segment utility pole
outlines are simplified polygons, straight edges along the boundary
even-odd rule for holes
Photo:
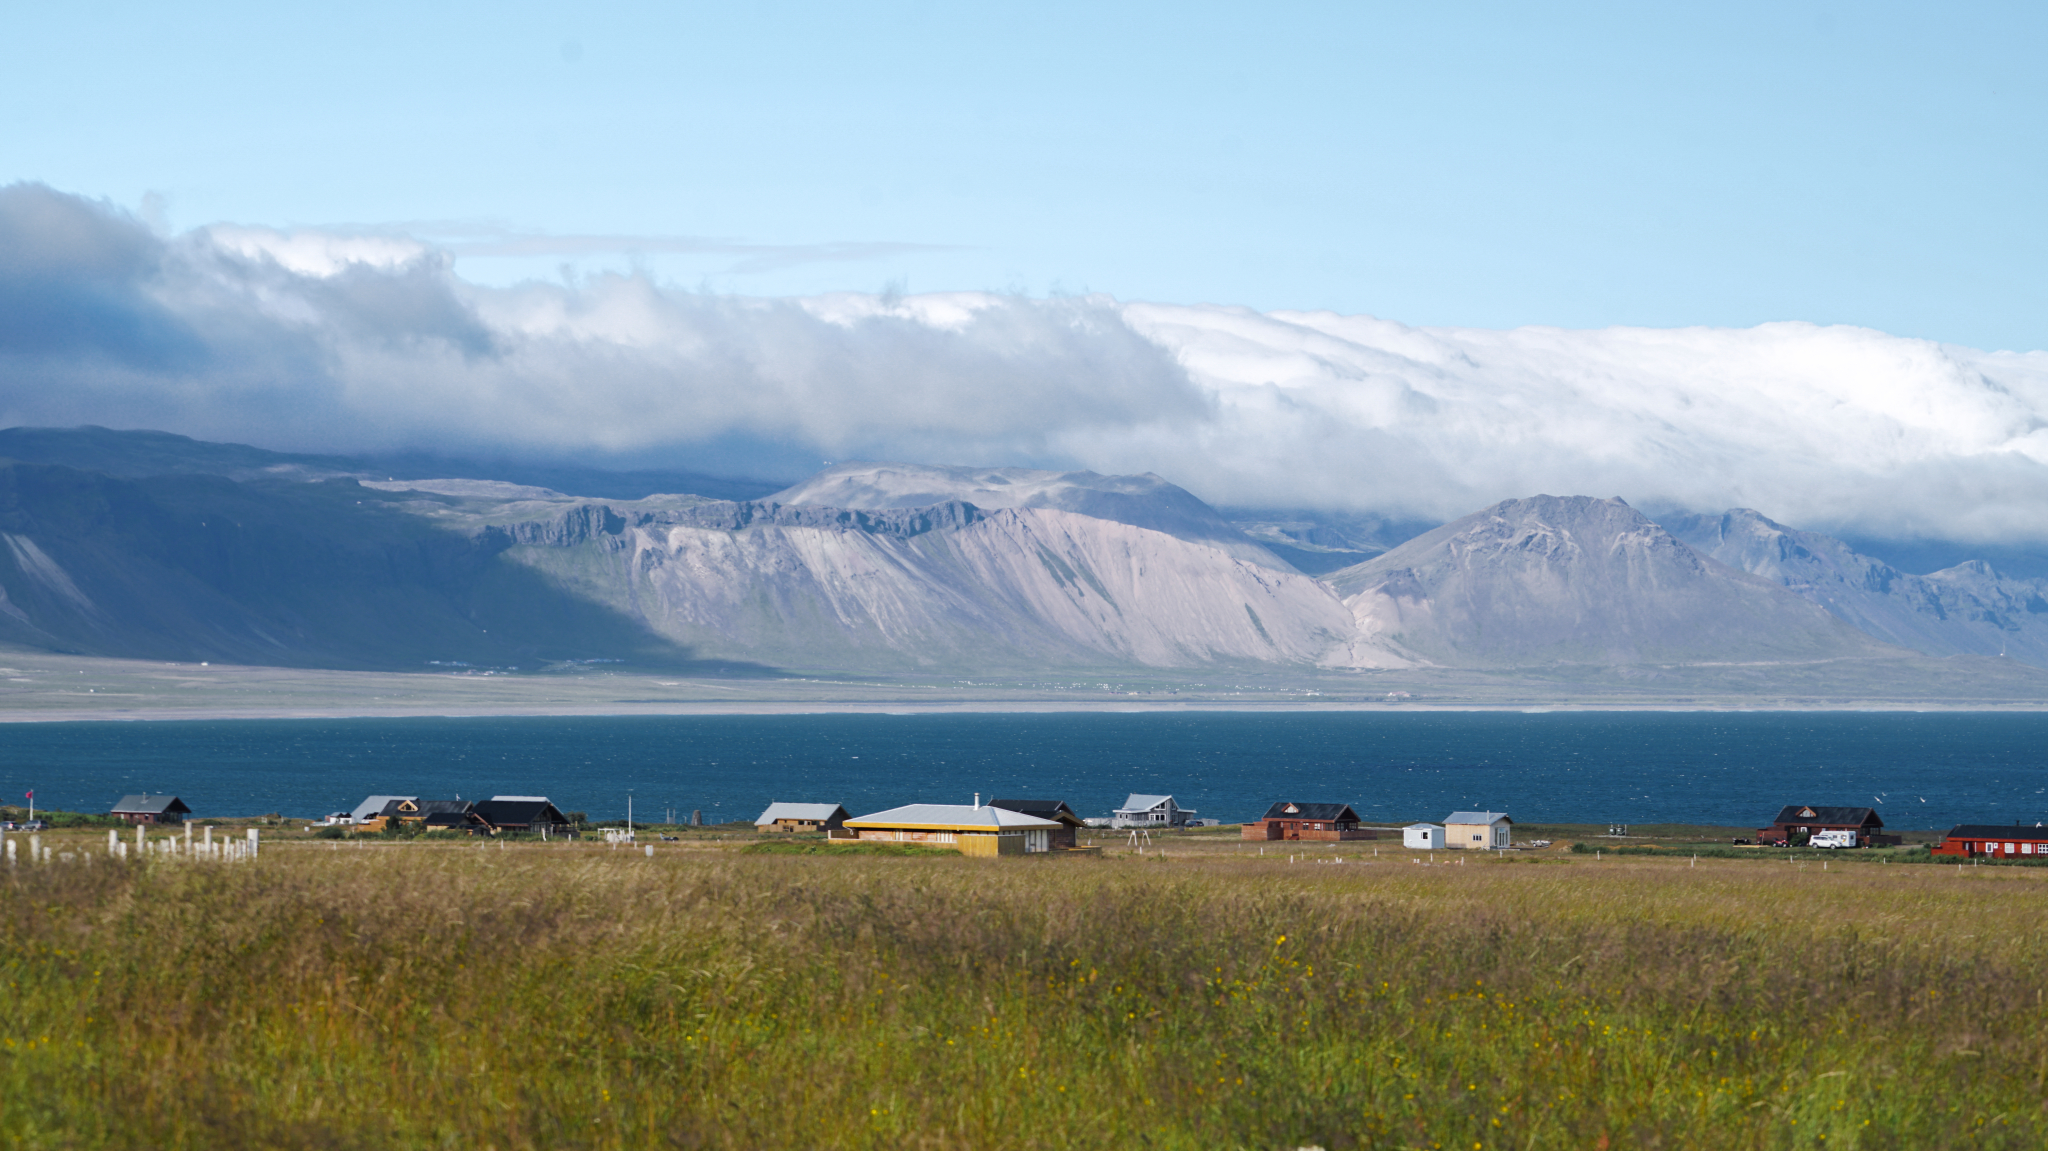
[[[633,838],[633,797],[632,792],[629,788],[628,799],[628,810],[626,822],[626,827],[627,837],[629,841]]]

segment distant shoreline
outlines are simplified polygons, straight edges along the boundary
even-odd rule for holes
[[[1536,703],[1527,704],[1330,702],[1326,703],[1142,703],[1039,701],[940,703],[723,701],[717,702],[640,705],[560,705],[552,706],[375,708],[345,707],[78,709],[26,709],[0,713],[0,724],[103,722],[445,718],[560,718],[733,716],[1019,714],[1179,714],[1227,712],[1254,714],[1455,713],[1865,713],[1880,714],[1951,713],[2048,713],[2048,703],[1902,704],[1718,704]]]

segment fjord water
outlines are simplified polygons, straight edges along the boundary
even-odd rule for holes
[[[770,800],[838,801],[857,814],[910,802],[971,802],[973,795],[1064,799],[1085,816],[1106,814],[1131,792],[1170,793],[1203,815],[1233,821],[1256,818],[1273,799],[1351,802],[1369,823],[1439,818],[1453,809],[1505,810],[1524,822],[1679,822],[1758,827],[1784,803],[1872,805],[1897,829],[2048,819],[2048,715],[1997,713],[1047,713],[657,717],[550,717],[19,723],[0,725],[0,785],[11,802],[34,788],[39,807],[102,812],[127,792],[177,793],[202,817],[277,813],[308,818],[354,806],[366,793],[482,798],[495,794],[538,794],[597,819],[623,816],[629,789],[640,820],[701,808],[708,822],[753,818]]]

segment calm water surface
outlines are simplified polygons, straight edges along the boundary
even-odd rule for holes
[[[2048,818],[2048,714],[1411,713],[1297,715],[1209,713],[1161,715],[1043,714],[297,720],[0,724],[0,793],[12,801],[33,787],[39,806],[102,812],[125,792],[180,794],[200,815],[282,814],[309,817],[351,807],[369,792],[472,798],[537,793],[598,819],[623,816],[629,789],[639,817],[701,808],[708,820],[751,819],[771,799],[840,801],[857,814],[912,801],[969,802],[973,795],[1063,798],[1084,815],[1105,814],[1132,791],[1173,794],[1182,804],[1227,821],[1256,818],[1273,799],[1352,802],[1369,822],[1435,818],[1461,807],[1506,810],[1523,822],[1693,822],[1756,827],[1787,802],[1876,806],[1890,826],[1908,828]]]

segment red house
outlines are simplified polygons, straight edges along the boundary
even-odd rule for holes
[[[2038,824],[2031,827],[1996,825],[1958,825],[1948,832],[1942,844],[1931,849],[1931,854],[1963,858],[1985,858],[2003,860],[2048,860],[2048,829]]]
[[[1242,826],[1241,837],[1245,840],[1299,840],[1326,841],[1372,839],[1377,837],[1374,832],[1360,828],[1360,818],[1349,805],[1337,803],[1299,803],[1282,801],[1273,804],[1262,819]]]
[[[1782,808],[1772,825],[1758,830],[1758,843],[1781,846],[1806,840],[1814,833],[1833,830],[1846,830],[1856,833],[1858,846],[1869,847],[1895,845],[1902,841],[1898,837],[1882,834],[1883,821],[1871,808],[1788,805]]]

